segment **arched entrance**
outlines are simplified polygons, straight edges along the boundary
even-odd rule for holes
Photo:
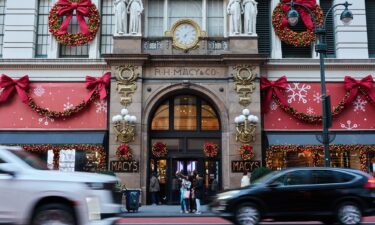
[[[158,103],[151,113],[148,130],[149,130],[149,162],[148,179],[153,172],[157,172],[159,176],[159,180],[161,188],[160,195],[161,202],[168,204],[177,204],[179,201],[179,185],[175,175],[177,171],[181,171],[186,174],[190,174],[195,170],[203,177],[206,197],[213,195],[217,189],[221,187],[221,128],[219,115],[215,106],[209,99],[196,94],[191,94],[191,89],[188,94],[181,92],[166,97]],[[218,145],[219,149],[219,154],[217,158],[205,158],[203,151],[203,145],[208,142],[212,142]],[[156,157],[152,152],[152,147],[157,143],[163,143],[167,145],[168,155],[161,157]]]

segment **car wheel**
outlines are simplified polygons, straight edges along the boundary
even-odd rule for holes
[[[241,225],[254,225],[259,223],[260,221],[260,212],[258,208],[255,205],[251,204],[241,204],[237,209],[235,215],[236,224]]]
[[[337,218],[339,223],[345,225],[357,225],[361,223],[362,215],[362,213],[360,207],[356,204],[352,202],[345,202],[341,204],[340,205],[337,210]]]
[[[51,224],[68,225],[76,225],[73,209],[65,205],[61,204],[47,204],[37,208],[33,216],[32,223],[30,224],[35,225],[47,225]]]

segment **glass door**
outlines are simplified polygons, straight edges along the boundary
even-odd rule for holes
[[[182,174],[186,176],[190,176],[193,172],[194,170],[199,171],[199,164],[197,159],[172,159],[171,180],[171,185],[170,183],[171,190],[169,194],[169,202],[173,204],[178,204],[180,199],[180,182],[176,175],[177,172],[181,172]]]

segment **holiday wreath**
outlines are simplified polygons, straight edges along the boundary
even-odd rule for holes
[[[116,155],[119,160],[124,160],[128,161],[132,160],[132,154],[130,146],[127,144],[122,144],[117,148],[116,153]]]
[[[304,46],[308,46],[315,41],[314,24],[309,14],[306,9],[300,6],[295,6],[295,8],[299,13],[307,29],[306,31],[298,32],[292,30],[288,27],[287,14],[291,7],[285,3],[290,3],[290,0],[282,0],[282,2],[277,5],[273,11],[272,22],[275,32],[280,39],[284,42],[291,45],[298,47]],[[295,3],[303,4],[310,9],[314,17],[317,26],[321,26],[323,23],[323,12],[320,6],[315,3],[315,0],[296,0]]]
[[[240,155],[242,160],[250,160],[254,157],[253,148],[250,144],[243,144],[240,148],[239,153],[240,151]]]
[[[160,158],[161,157],[165,157],[167,154],[168,153],[167,148],[165,143],[160,142],[156,142],[152,147],[152,154],[156,157]]]
[[[210,142],[206,142],[203,147],[204,154],[206,157],[210,157],[212,158],[217,156],[218,154],[218,145],[216,143]]]
[[[100,15],[95,5],[89,0],[59,0],[51,9],[49,13],[49,31],[56,39],[60,43],[64,45],[77,46],[85,44],[89,42],[93,41],[99,28],[100,22]],[[76,33],[69,33],[67,32],[69,24],[73,16],[75,10],[78,23],[80,28],[80,32]],[[88,23],[86,24],[85,16],[88,18]]]

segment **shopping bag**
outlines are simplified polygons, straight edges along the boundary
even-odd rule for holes
[[[190,192],[188,189],[186,192],[185,190],[183,197],[184,195],[184,199],[186,199],[190,198]]]

